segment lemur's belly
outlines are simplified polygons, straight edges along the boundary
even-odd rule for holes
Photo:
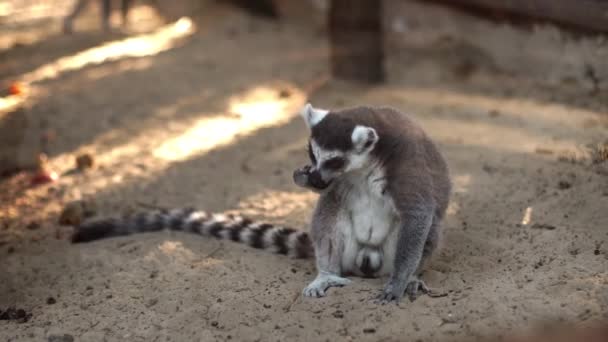
[[[342,269],[344,273],[351,273],[362,276],[368,276],[372,277],[391,274],[396,246],[399,221],[395,208],[390,197],[384,195],[384,181],[363,183],[351,192],[340,216],[340,231],[344,244],[344,251],[342,257]]]

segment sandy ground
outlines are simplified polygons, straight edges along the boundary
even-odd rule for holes
[[[27,322],[0,321],[0,341],[38,341],[68,334],[78,341],[202,341],[225,340],[262,341],[402,340],[419,341],[450,340],[525,331],[552,320],[587,324],[608,317],[608,164],[593,161],[597,145],[608,140],[608,100],[574,89],[550,88],[484,69],[462,73],[444,66],[441,60],[388,55],[389,83],[373,88],[327,80],[326,44],[319,32],[252,19],[236,11],[215,8],[196,18],[196,32],[146,56],[128,57],[59,73],[35,83],[35,94],[26,102],[27,113],[38,119],[43,130],[55,136],[47,145],[52,167],[64,176],[51,185],[29,188],[24,173],[1,181],[0,311],[14,305],[33,315]],[[231,243],[182,234],[160,233],[112,239],[75,246],[66,241],[71,229],[56,224],[61,207],[73,199],[95,200],[100,216],[146,208],[194,206],[213,211],[235,210],[262,219],[305,229],[316,196],[293,185],[290,172],[305,163],[306,128],[295,112],[308,98],[319,107],[336,108],[365,103],[395,106],[415,117],[439,145],[450,165],[455,189],[445,226],[444,245],[424,276],[430,285],[448,294],[440,298],[423,297],[410,304],[379,306],[371,301],[385,280],[354,279],[352,286],[331,290],[325,299],[302,299],[299,292],[314,276],[314,263],[306,260],[293,260]],[[59,25],[46,29],[46,39],[3,51],[0,73],[7,81],[61,57],[126,37],[122,34],[103,35],[87,31],[71,38],[53,34]],[[69,173],[76,155],[85,152],[95,155],[96,167],[87,173]]]

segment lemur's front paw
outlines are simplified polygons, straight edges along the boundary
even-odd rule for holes
[[[293,179],[296,185],[303,187],[309,187],[309,177],[312,166],[308,165],[304,166],[304,167],[297,169],[293,172]]]
[[[303,167],[295,170],[293,174],[293,179],[296,185],[310,189],[317,192],[321,192],[328,187],[330,183],[323,181],[320,173],[311,165],[307,165]]]
[[[319,274],[314,281],[311,282],[303,291],[303,295],[307,297],[324,297],[327,289],[331,287],[340,287],[345,286],[351,283],[351,280],[336,275],[330,274]]]

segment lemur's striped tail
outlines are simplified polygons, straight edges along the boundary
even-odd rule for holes
[[[160,231],[166,229],[193,233],[243,243],[255,248],[270,250],[280,254],[285,254],[300,258],[312,257],[314,252],[309,236],[306,232],[299,231],[295,229],[264,223],[254,222],[247,218],[236,215],[224,214],[213,214],[192,209],[174,209],[172,210],[159,210],[143,212],[124,218],[112,218],[92,220],[78,225],[72,238],[73,243],[87,242],[110,237],[127,235],[144,232]]]

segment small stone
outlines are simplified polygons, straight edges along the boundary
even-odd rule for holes
[[[35,230],[39,228],[40,226],[39,222],[33,221],[27,225],[26,228],[29,230]]]
[[[147,304],[147,307],[151,307],[157,304],[158,303],[158,299],[154,298],[152,299],[150,299]]]
[[[556,226],[550,224],[540,223],[534,223],[531,227],[531,228],[536,229],[555,230],[556,228]]]
[[[570,182],[561,180],[563,181],[559,181],[558,186],[558,187],[560,190],[564,190],[568,189],[572,186]]]
[[[5,311],[1,312],[0,316],[0,320],[13,320],[18,322],[19,323],[24,323],[28,321],[32,317],[32,313],[27,313],[25,310],[21,309],[17,309],[14,307],[10,307]]]
[[[67,204],[62,211],[59,217],[58,223],[61,225],[74,226],[79,225],[83,221],[84,217],[84,209],[81,201],[74,201]]]
[[[344,317],[344,313],[340,310],[338,310],[336,311],[332,314],[335,318],[342,318]]]
[[[291,96],[291,91],[289,89],[285,88],[286,89],[281,89],[279,92],[279,97],[282,98],[287,98]]]
[[[54,304],[56,303],[56,299],[53,297],[48,297],[46,301],[47,304],[50,305]]]
[[[94,166],[94,159],[92,155],[87,153],[85,153],[76,157],[76,166],[78,170],[83,171],[90,169]]]
[[[367,328],[363,329],[363,332],[366,334],[371,334],[376,332],[376,329],[374,328]]]
[[[70,202],[66,205],[61,213],[58,221],[60,225],[65,225],[74,226],[80,224],[85,218],[90,217],[95,215],[97,210],[96,205],[94,201],[88,201],[78,200]]]

